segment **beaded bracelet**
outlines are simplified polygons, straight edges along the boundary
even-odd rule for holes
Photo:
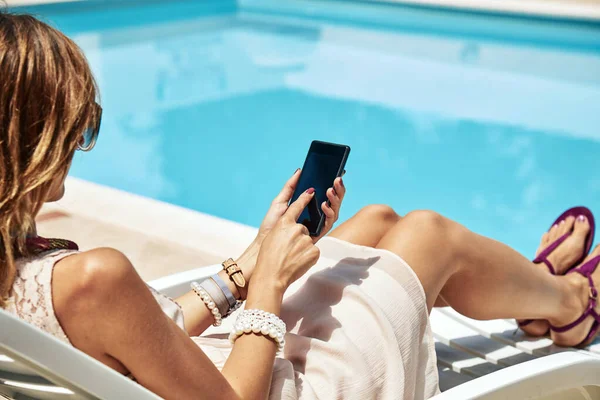
[[[229,304],[227,299],[225,295],[221,289],[215,281],[209,278],[204,280],[200,282],[199,286],[208,294],[216,305],[223,319],[228,315],[229,309]]]
[[[260,334],[271,338],[278,344],[278,353],[283,351],[285,341],[286,325],[281,319],[274,314],[258,309],[249,309],[243,311],[238,317],[230,334],[229,339],[232,344],[242,335],[251,333]]]
[[[215,326],[220,326],[222,322],[222,317],[217,306],[213,300],[207,292],[202,288],[200,284],[196,282],[192,282],[191,285],[192,290],[199,296],[212,314],[213,314],[215,321],[213,324]]]

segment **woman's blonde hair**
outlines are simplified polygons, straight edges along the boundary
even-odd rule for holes
[[[95,81],[83,53],[75,43],[57,30],[31,16],[10,14],[0,10],[0,307],[5,305],[15,278],[15,258],[27,256],[26,237],[35,233],[35,217],[52,191],[57,189],[52,185],[65,177],[76,149],[86,129],[96,124],[99,117],[95,101],[97,92]]]

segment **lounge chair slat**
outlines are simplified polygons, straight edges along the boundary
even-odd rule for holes
[[[522,331],[516,329],[516,326],[509,323],[504,320],[480,321],[466,317],[449,308],[444,308],[441,312],[467,326],[485,336],[515,347],[524,352],[537,356],[542,356],[557,353],[565,350],[557,346],[554,346],[549,338],[534,338],[526,336]]]
[[[503,368],[473,354],[449,346],[439,341],[436,341],[435,346],[438,359],[438,364],[450,368],[457,373],[466,374],[473,377],[479,377]]]
[[[432,325],[435,337],[451,346],[459,348],[483,358],[492,363],[504,366],[510,366],[515,364],[533,359],[534,357],[521,351],[516,348],[501,342],[482,336],[476,331],[443,313],[438,310],[433,310],[431,314]]]

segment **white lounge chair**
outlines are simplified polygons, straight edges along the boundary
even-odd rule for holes
[[[518,399],[522,398],[557,399],[600,399],[600,344],[591,345],[587,350],[565,350],[549,345],[548,339],[531,340],[515,332],[515,325],[508,321],[493,321],[481,322],[468,319],[448,309],[434,310],[431,318],[437,346],[441,388],[446,390],[435,400],[476,399]],[[151,400],[159,397],[81,352],[0,310],[0,394],[19,399],[130,399]],[[150,282],[151,286],[174,298],[188,289],[190,282],[210,275],[221,269],[219,264],[172,275]]]

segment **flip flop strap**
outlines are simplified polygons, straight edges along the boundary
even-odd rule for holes
[[[590,299],[587,309],[583,313],[577,320],[567,325],[561,327],[557,327],[552,325],[549,327],[555,332],[560,333],[565,332],[573,328],[581,323],[589,316],[593,316],[596,321],[600,323],[600,316],[595,312],[596,300],[594,299]]]
[[[593,331],[598,328],[598,324],[600,323],[600,315],[595,310],[598,300],[598,291],[591,275],[600,264],[600,256],[596,256],[580,267],[573,270],[569,273],[578,273],[588,279],[589,287],[589,302],[587,308],[577,320],[567,325],[560,327],[556,327],[550,324],[550,328],[554,331],[560,333],[568,331],[581,323],[589,316],[593,316],[595,323],[592,328]]]
[[[564,242],[573,232],[567,232],[564,234],[543,250],[533,261],[533,262],[538,264],[543,262],[548,268],[551,274],[556,275],[556,271],[551,262],[546,258]]]

